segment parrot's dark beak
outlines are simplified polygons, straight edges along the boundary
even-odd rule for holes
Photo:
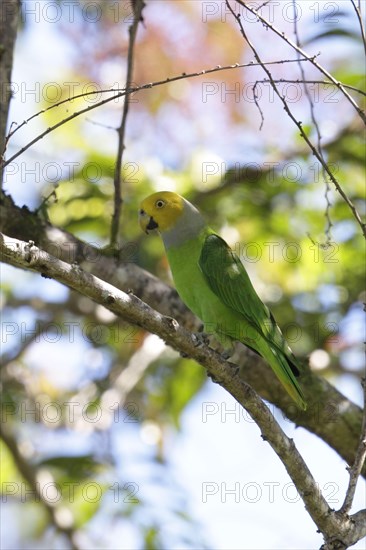
[[[147,235],[151,231],[155,231],[153,230],[158,229],[158,225],[152,216],[149,216],[142,208],[139,212],[139,217],[140,225],[143,230]]]
[[[147,225],[146,226],[146,232],[156,230],[154,229],[158,229],[158,225],[155,221],[152,216],[151,216]]]

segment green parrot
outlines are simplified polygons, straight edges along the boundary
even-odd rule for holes
[[[140,227],[147,233],[158,230],[162,238],[176,288],[181,298],[191,311],[202,320],[205,332],[214,332],[223,346],[227,343],[231,346],[234,341],[240,341],[265,359],[292,398],[302,409],[306,410],[305,398],[297,379],[300,374],[301,368],[284,338],[271,312],[258,296],[241,261],[222,238],[209,228],[200,212],[190,202],[174,192],[164,191],[152,194],[142,201],[139,212]]]

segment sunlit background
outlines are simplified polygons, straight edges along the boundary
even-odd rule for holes
[[[74,532],[79,548],[120,549],[306,549],[320,547],[322,540],[284,468],[248,415],[221,387],[207,379],[203,369],[164,345],[160,338],[132,328],[108,311],[53,281],[2,265],[4,418],[13,433],[44,497],[57,511],[58,524]],[[358,224],[333,188],[327,194],[322,172],[267,83],[257,84],[259,110],[253,99],[253,84],[266,76],[258,66],[228,70],[169,83],[132,95],[124,157],[122,243],[131,243],[131,260],[171,284],[171,280],[160,239],[141,235],[136,216],[139,201],[154,190],[171,189],[188,196],[241,256],[261,297],[271,307],[298,357],[310,357],[311,365],[354,402],[362,404],[360,377],[364,366],[363,245]],[[19,124],[35,113],[74,94],[124,87],[131,6],[127,1],[46,2],[25,0],[14,60],[13,91],[9,121]],[[123,102],[121,98],[72,121],[42,139],[7,166],[5,187],[18,205],[40,210],[51,222],[102,248],[108,244],[113,203],[113,171]],[[254,58],[223,2],[146,0],[143,23],[138,32],[133,83],[140,85],[228,64],[250,63]],[[351,1],[298,2],[297,25],[302,45],[337,79],[359,89],[363,84],[363,47]],[[359,211],[364,214],[364,154],[361,126],[356,113],[338,89],[316,83],[309,85],[326,158]],[[67,537],[55,530],[42,502],[38,502],[16,465],[11,449],[2,443],[2,549],[69,548]],[[284,419],[281,413],[270,406],[288,435],[293,438],[332,507],[341,506],[349,478],[344,461],[320,439]],[[99,94],[63,104],[31,120],[12,136],[7,151],[8,159],[43,130],[74,112],[106,97]],[[297,59],[294,50],[248,16],[244,25],[264,61]],[[279,87],[311,138],[317,139],[303,85],[285,82]],[[293,2],[275,2],[263,7],[263,14],[294,40]],[[302,76],[297,62],[270,66],[274,78],[297,81]],[[364,481],[359,482],[353,510],[364,506]],[[313,66],[302,63],[308,80],[324,80]],[[327,211],[333,226],[329,236]],[[354,548],[365,548],[362,540]]]

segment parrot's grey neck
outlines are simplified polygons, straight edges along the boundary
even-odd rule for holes
[[[188,240],[195,238],[199,234],[202,229],[206,227],[206,222],[200,213],[192,204],[185,200],[184,201],[184,208],[182,214],[174,227],[168,231],[163,232],[161,235],[166,249],[182,245]]]

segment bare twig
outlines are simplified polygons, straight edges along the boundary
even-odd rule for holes
[[[96,126],[101,127],[106,129],[115,131],[116,129],[116,127],[105,124],[98,121],[93,120],[86,117],[85,120],[89,123]]]
[[[75,112],[69,116],[51,126],[37,136],[20,149],[13,156],[8,159],[3,163],[3,167],[5,167],[12,162],[21,155],[33,145],[42,139],[47,135],[56,129],[68,122],[76,118],[81,115],[90,111],[126,94],[126,92],[122,92],[116,95],[115,95],[110,98],[105,99],[93,105],[89,105],[88,107]],[[107,90],[110,92],[112,90]]]
[[[282,462],[302,498],[311,517],[327,541],[337,537],[346,547],[356,542],[366,534],[366,523],[362,521],[364,514],[360,512],[350,517],[337,515],[328,505],[321,493],[315,480],[292,440],[288,438],[258,395],[238,374],[237,369],[223,359],[218,353],[204,345],[198,343],[196,338],[183,328],[173,319],[160,314],[131,294],[126,294],[107,283],[82,270],[79,266],[71,265],[61,261],[35,246],[32,242],[27,243],[0,234],[0,249],[2,260],[14,266],[44,274],[88,297],[127,321],[159,336],[177,350],[194,359],[206,368],[207,372],[245,408],[261,429],[263,439],[269,443]]]
[[[98,94],[113,93],[119,92],[109,99],[111,101],[128,94],[132,94],[137,92],[142,89],[151,88],[179,80],[191,78],[217,72],[248,67],[258,66],[258,63],[250,63],[221,66],[193,73],[185,73],[181,75],[160,81],[130,88],[129,93],[123,88],[113,88],[90,91],[81,93],[62,100],[50,106],[35,113],[18,125],[13,121],[9,132],[6,137],[7,141],[18,131],[32,120],[50,110],[77,99]],[[304,59],[295,59],[293,60],[284,60],[269,62],[263,62],[264,65],[271,65],[308,61]],[[338,88],[338,86],[332,82],[324,80],[305,80],[309,84],[319,84],[335,86]],[[344,87],[362,95],[366,96],[366,92],[353,86],[342,83]],[[106,125],[88,120],[90,122],[95,124],[116,131],[115,127]],[[284,82],[302,83],[300,79],[293,80],[281,79]]]
[[[296,119],[289,107],[285,97],[282,96],[278,89],[270,71],[266,66],[262,65],[263,69],[267,75],[274,91],[282,103],[285,111],[299,130],[301,136],[307,144],[314,155],[318,160],[330,178],[337,190],[349,207],[353,215],[360,227],[365,238],[366,238],[366,223],[363,222],[356,208],[327,164],[317,149],[313,144],[302,127],[302,123]],[[240,14],[235,13],[229,1],[230,0],[225,0],[230,11],[238,24],[243,37],[251,49],[257,62],[261,65],[261,59],[255,47],[248,37],[245,31],[242,23]],[[248,7],[246,3],[244,7]]]
[[[362,381],[364,400],[364,412],[359,444],[356,454],[355,460],[353,465],[350,469],[350,476],[349,483],[344,502],[339,511],[340,514],[348,514],[351,508],[355,492],[358,479],[361,473],[362,468],[366,458],[366,381],[365,377]]]
[[[259,131],[261,131],[263,127],[264,123],[264,115],[259,103],[259,99],[257,93],[257,87],[259,83],[265,83],[270,81],[265,79],[262,81],[256,81],[253,86],[253,95],[254,103],[259,112],[261,120],[260,122]]]
[[[126,95],[135,93],[144,89],[151,88],[180,80],[191,78],[213,73],[241,68],[251,67],[261,65],[257,63],[252,62],[241,64],[237,63],[225,66],[218,66],[214,68],[192,73],[184,73],[180,75],[159,81],[130,88],[128,92],[123,88],[110,88],[81,93],[62,100],[52,105],[33,114],[18,125],[13,121],[11,127],[6,137],[7,141],[11,139],[13,135],[35,118],[49,111],[62,105],[84,97],[92,96],[97,94],[114,93],[118,94],[113,96],[108,101],[115,100]],[[264,65],[272,65],[303,62],[307,62],[307,59],[290,59],[268,62],[263,62]],[[307,80],[307,84],[319,84],[335,86],[338,88],[338,85],[333,82],[324,80]],[[344,87],[362,95],[366,96],[366,92],[360,89],[350,85],[342,83]],[[287,80],[283,79],[282,82],[301,82],[301,80]],[[105,125],[105,127],[112,130],[116,130],[116,128]],[[100,122],[99,126],[104,126]],[[4,164],[9,164],[9,160]],[[97,102],[96,106],[101,105]]]
[[[271,0],[267,0],[259,6],[258,5],[258,9],[257,7],[258,11],[262,9],[264,7],[269,3],[270,3]]]
[[[89,97],[97,94],[114,93],[118,94],[113,96],[108,101],[115,100],[126,95],[135,93],[144,89],[151,88],[180,80],[196,77],[217,72],[242,68],[257,66],[261,64],[251,62],[243,64],[236,63],[231,65],[221,66],[193,73],[187,73],[159,81],[130,88],[128,92],[123,88],[113,88],[90,91],[81,93],[62,100],[52,105],[33,114],[18,125],[14,122],[12,122],[11,128],[6,137],[8,142],[16,132],[35,118],[49,111],[62,105],[84,97]],[[306,62],[306,59],[295,59],[293,60],[284,60],[269,62],[263,62],[264,65],[272,65],[299,62]],[[335,86],[338,88],[338,85],[330,81],[322,80],[305,80],[309,84],[319,84]],[[342,83],[344,87],[362,95],[366,97],[366,92],[353,86]],[[90,122],[114,131],[117,129],[112,126],[105,125],[86,119]],[[282,82],[288,82],[301,83],[300,79],[293,80],[281,79]],[[11,158],[4,163],[4,166],[11,162]],[[94,106],[99,106],[106,102],[98,103]]]
[[[91,110],[122,97],[139,91],[156,87],[184,79],[193,78],[222,71],[231,70],[235,69],[261,65],[257,63],[252,62],[243,64],[236,63],[231,65],[217,67],[192,73],[186,73],[162,80],[138,86],[132,87],[127,91],[124,89],[115,89],[111,88],[78,94],[63,100],[45,109],[39,111],[24,121],[8,134],[7,138],[8,140],[20,129],[34,118],[52,109],[79,98],[104,93],[113,93],[113,96],[75,112],[69,116],[50,127],[27,144],[11,157],[2,163],[4,168],[33,145],[54,130],[77,117]],[[291,60],[283,60],[267,62],[262,62],[266,65],[273,65],[291,63],[298,63],[297,59]],[[300,61],[306,62],[306,59]]]
[[[251,13],[257,16],[264,26],[272,31],[282,39],[305,59],[306,59],[339,88],[347,100],[349,101],[365,124],[366,124],[366,116],[364,112],[347,91],[341,82],[337,81],[324,67],[317,62],[315,57],[310,56],[301,48],[287,37],[283,32],[278,29],[259,13],[258,10],[252,7],[247,3],[242,0],[235,0],[242,6]],[[235,12],[231,10],[236,18]]]
[[[118,135],[118,143],[116,161],[114,173],[114,210],[111,222],[111,230],[110,245],[113,250],[118,244],[118,239],[122,202],[122,190],[121,186],[122,168],[122,162],[125,145],[124,143],[127,119],[129,108],[129,96],[127,92],[124,103],[121,123],[117,131]],[[142,18],[142,12],[144,5],[143,0],[135,0],[133,4],[134,18],[133,22],[129,29],[129,40],[127,62],[127,72],[125,88],[128,93],[132,84],[133,69],[134,61],[134,49],[138,26]]]
[[[364,49],[366,55],[366,37],[364,24],[362,18],[361,6],[361,2],[362,1],[358,0],[358,4],[356,5],[354,0],[351,0],[352,5],[355,11],[359,23]]]
[[[302,79],[304,82],[304,86],[305,94],[308,100],[310,108],[311,120],[315,129],[317,138],[317,149],[324,162],[325,162],[321,141],[322,139],[319,126],[315,114],[315,107],[307,85],[305,82],[305,71],[302,63],[299,63],[299,67]],[[331,231],[332,223],[330,217],[330,212],[331,204],[329,195],[330,193],[330,186],[326,171],[323,164],[322,167],[322,173],[325,184],[325,191],[324,195],[326,202],[325,216],[326,218],[326,226],[325,230],[326,240],[325,246],[329,246],[331,242]],[[297,23],[296,0],[292,0],[294,15],[294,31],[297,47],[300,48],[301,46]],[[300,61],[300,55],[298,52],[298,58]]]
[[[277,84],[286,84],[284,83],[297,84],[307,86],[311,84],[318,85],[338,87],[332,82],[324,80],[319,80],[299,78],[291,79],[282,77],[278,79],[271,79]],[[270,80],[267,78],[262,79],[257,79],[253,86],[253,96],[254,102],[259,112],[261,117],[261,121],[259,129],[261,130],[263,126],[264,120],[263,112],[259,105],[258,96],[256,92],[257,86],[260,84],[270,84]],[[347,88],[366,97],[366,92],[362,90],[355,87],[348,85],[342,84]],[[305,61],[302,59],[298,59],[299,62]],[[256,65],[261,65],[257,63]]]
[[[282,77],[278,79],[273,79],[274,82],[279,83],[285,83],[304,84],[308,85],[311,84],[315,84],[327,86],[334,86],[339,87],[332,82],[324,80],[304,79],[300,78],[294,79],[284,78]],[[366,92],[362,90],[355,87],[343,84],[344,86],[366,97]],[[265,78],[261,80],[256,80],[256,84],[264,83],[268,83],[270,81]],[[298,59],[300,62],[305,60]]]
[[[59,101],[53,104],[48,107],[38,111],[23,121],[22,123],[18,124],[14,122],[11,125],[16,127],[10,130],[7,136],[8,140],[14,136],[22,127],[26,125],[30,122],[35,118],[51,110],[59,107],[67,103],[72,102],[78,99],[92,96],[98,94],[113,93],[120,92],[117,96],[114,95],[110,100],[114,99],[114,100],[126,94],[125,88],[107,88],[109,89],[96,90],[85,92],[71,96],[65,99]],[[116,130],[115,126],[110,128],[113,130]]]

